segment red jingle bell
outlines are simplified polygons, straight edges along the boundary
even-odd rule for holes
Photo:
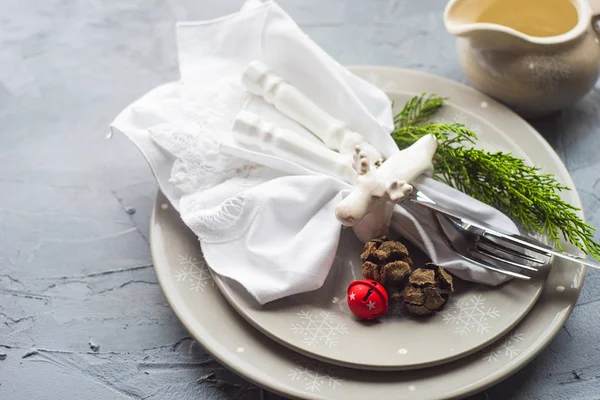
[[[388,296],[386,291],[381,284],[373,280],[366,279],[354,281],[349,285],[347,301],[350,309],[359,319],[373,319],[385,315],[388,310]]]

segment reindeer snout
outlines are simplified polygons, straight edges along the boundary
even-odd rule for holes
[[[354,190],[338,204],[335,210],[336,218],[345,226],[352,227],[359,223],[369,210],[370,202],[367,193],[359,190]]]
[[[352,212],[348,207],[343,204],[341,204],[336,207],[335,211],[335,215],[338,220],[345,226],[352,227],[357,223],[356,219]]]

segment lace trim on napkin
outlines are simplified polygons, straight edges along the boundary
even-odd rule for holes
[[[150,129],[151,138],[161,146],[177,157],[172,169],[169,182],[177,186],[185,193],[193,193],[199,190],[206,190],[234,177],[247,175],[250,170],[257,166],[245,160],[227,155],[220,152],[220,145],[217,139],[208,134],[201,134],[202,129],[198,124],[190,123],[184,125],[174,126],[170,124],[161,124]]]
[[[151,138],[162,147],[166,149],[177,158],[173,166],[169,183],[173,184],[187,194],[180,201],[180,211],[185,223],[203,242],[224,242],[236,239],[247,230],[259,209],[259,202],[252,196],[246,192],[248,188],[257,185],[270,178],[271,173],[259,165],[220,152],[220,144],[212,132],[195,123],[190,122],[185,124],[159,124],[150,129]]]
[[[246,232],[258,212],[260,207],[260,203],[254,196],[247,192],[243,192],[233,197],[229,198],[215,207],[206,209],[200,204],[192,199],[186,206],[186,213],[182,215],[187,226],[198,235],[200,241],[210,243],[225,242],[233,240],[238,238]]]
[[[252,223],[260,208],[261,202],[252,193],[253,188],[263,183],[282,176],[281,172],[265,167],[256,166],[248,169],[245,175],[232,178],[212,188],[182,197],[180,204],[182,218],[186,224],[199,238],[203,242],[221,243],[237,239],[245,233]]]

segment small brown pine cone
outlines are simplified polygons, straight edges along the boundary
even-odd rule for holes
[[[425,307],[430,310],[435,311],[439,310],[446,302],[447,298],[445,299],[439,291],[435,288],[429,287],[423,288],[423,293],[425,294],[426,300],[424,304]]]
[[[410,275],[412,271],[408,263],[401,261],[394,261],[386,264],[381,268],[380,273],[381,284],[383,285],[397,287],[404,287],[408,281]]]
[[[433,267],[435,271],[436,279],[440,288],[447,291],[452,292],[454,291],[453,285],[453,281],[452,276],[447,273],[443,268],[433,263],[429,263],[425,266],[429,268]]]
[[[366,279],[370,279],[374,280],[378,282],[380,281],[380,276],[379,269],[378,265],[372,262],[368,261],[367,261],[363,263],[362,268],[362,273],[364,278]]]
[[[452,277],[441,267],[432,263],[427,263],[424,268],[420,268],[413,271],[408,280],[408,284],[404,290],[403,297],[407,310],[414,315],[421,316],[428,315],[440,310],[447,302],[449,298],[449,293],[453,291]]]
[[[386,241],[381,244],[373,254],[373,256],[381,262],[387,262],[403,260],[409,256],[407,248],[401,243],[397,241]]]
[[[376,280],[384,286],[390,292],[399,291],[401,292],[408,281],[409,276],[411,275],[413,262],[405,245],[398,241],[390,240],[387,236],[382,236],[365,243],[363,251],[360,257],[363,263],[362,270],[364,278]]]
[[[435,286],[436,282],[435,275],[435,271],[421,268],[414,270],[409,279],[409,282],[412,286],[421,288],[426,287]]]
[[[377,249],[378,244],[372,241],[370,241],[365,244],[363,253],[362,253],[360,257],[362,262],[371,261],[377,261],[373,254]]]
[[[406,304],[417,305],[424,305],[425,303],[426,297],[422,290],[411,286],[407,286],[404,291],[403,298]]]
[[[411,314],[420,316],[432,314],[433,312],[426,307],[425,304],[427,300],[425,293],[421,289],[410,286],[407,286],[404,291],[403,298],[406,308]]]

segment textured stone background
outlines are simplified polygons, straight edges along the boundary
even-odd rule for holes
[[[155,279],[147,238],[150,209],[157,189],[146,164],[132,144],[123,137],[106,140],[107,126],[119,110],[154,86],[177,78],[174,32],[174,21],[214,17],[237,10],[243,0],[29,0],[0,0],[0,399],[255,399],[271,397],[224,369],[189,338],[167,304]],[[317,43],[344,64],[379,64],[417,69],[465,82],[455,57],[454,40],[442,26],[443,0],[280,0],[281,4]],[[549,347],[523,371],[472,399],[600,399],[600,273],[589,271],[580,301],[569,321]],[[571,110],[535,123],[569,168],[580,192],[589,222],[600,227],[600,116],[599,86]]]

